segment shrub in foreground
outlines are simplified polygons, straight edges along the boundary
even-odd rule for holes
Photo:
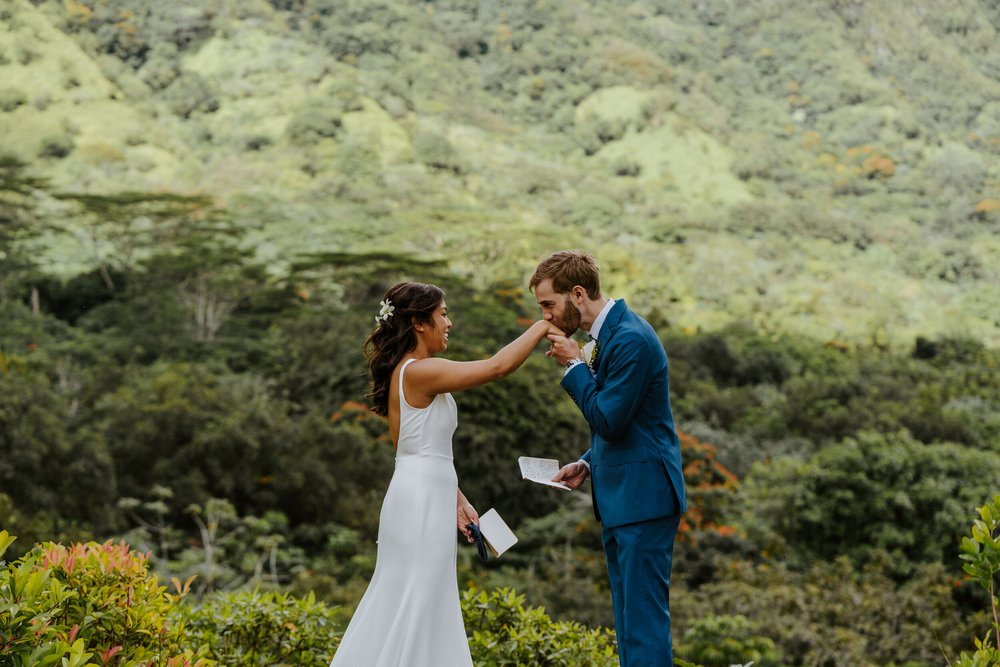
[[[989,594],[989,610],[992,620],[992,631],[981,640],[977,638],[975,642],[977,650],[973,653],[963,652],[957,663],[957,667],[988,667],[1000,665],[1000,602],[997,597],[997,576],[1000,571],[1000,495],[996,495],[990,502],[978,508],[980,519],[974,520],[971,529],[971,535],[963,538],[961,545],[961,557],[965,562],[962,569]]]
[[[483,667],[500,667],[526,665],[542,667],[611,667],[618,664],[615,636],[611,630],[590,629],[578,623],[552,620],[541,607],[524,607],[524,597],[507,588],[501,588],[489,593],[470,589],[463,592],[462,605],[466,628],[470,635],[470,647],[474,664]]]
[[[725,616],[711,616],[699,620],[684,634],[681,642],[675,649],[675,653],[705,667],[728,667],[749,662],[760,667],[776,667],[782,663],[781,654],[771,639],[756,635],[757,628],[743,615],[727,615]]]
[[[299,599],[288,594],[269,591],[243,591],[235,593],[213,595],[197,606],[186,605],[177,611],[184,621],[186,646],[205,646],[210,657],[220,665],[240,667],[283,665],[298,667],[324,667],[330,663],[340,638],[338,627],[339,610],[316,601],[312,592]]]
[[[4,665],[42,667],[59,664],[63,667],[115,666],[174,667],[207,667],[212,663],[202,658],[200,650],[185,650],[180,647],[181,626],[167,619],[187,592],[188,586],[176,581],[177,594],[170,594],[148,570],[148,561],[144,554],[131,551],[126,544],[90,543],[66,546],[50,543],[38,545],[21,559],[0,568],[0,653],[4,658]],[[15,539],[5,531],[0,531],[0,556]]]

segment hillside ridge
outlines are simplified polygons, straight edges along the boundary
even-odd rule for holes
[[[184,2],[163,6],[141,0],[15,0],[5,11],[0,124],[7,151],[17,153],[59,190],[106,193],[139,190],[208,194],[245,225],[248,240],[277,274],[301,252],[392,252],[438,258],[466,278],[521,281],[538,257],[558,247],[588,247],[605,263],[609,289],[645,309],[656,307],[676,326],[715,329],[736,319],[763,329],[864,344],[911,345],[915,336],[965,336],[1000,345],[1000,52],[997,43],[1000,10],[974,0],[943,4],[929,0],[902,6],[833,0],[740,3],[523,1],[497,7],[459,0],[433,3],[305,0]],[[69,276],[82,265],[72,261],[72,241],[50,246],[48,269]]]

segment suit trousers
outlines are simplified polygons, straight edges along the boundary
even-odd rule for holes
[[[680,520],[680,514],[672,516],[609,528],[603,528],[602,535],[609,575],[621,667],[673,667],[669,603],[669,589],[674,543]]]

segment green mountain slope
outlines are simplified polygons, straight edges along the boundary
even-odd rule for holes
[[[790,331],[844,342],[910,345],[915,335],[963,335],[1000,345],[1000,47],[1000,10],[987,1],[868,3],[840,0],[730,2],[523,0],[504,3],[312,0],[148,2],[144,0],[5,1],[0,40],[0,132],[4,150],[17,153],[59,190],[108,193],[126,190],[208,193],[249,231],[248,238],[278,272],[303,251],[392,251],[439,259],[485,284],[502,279],[520,282],[540,255],[560,247],[588,247],[600,257],[608,274],[608,291],[643,308],[657,307],[675,326],[712,328],[740,319],[766,331]],[[69,236],[49,244],[49,263],[67,275],[88,268],[71,219]]]

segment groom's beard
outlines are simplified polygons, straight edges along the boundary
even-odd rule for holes
[[[563,331],[567,337],[573,335],[579,328],[581,324],[582,318],[580,311],[571,301],[568,295],[565,299],[565,304],[564,311],[559,319],[553,319],[552,323]]]

